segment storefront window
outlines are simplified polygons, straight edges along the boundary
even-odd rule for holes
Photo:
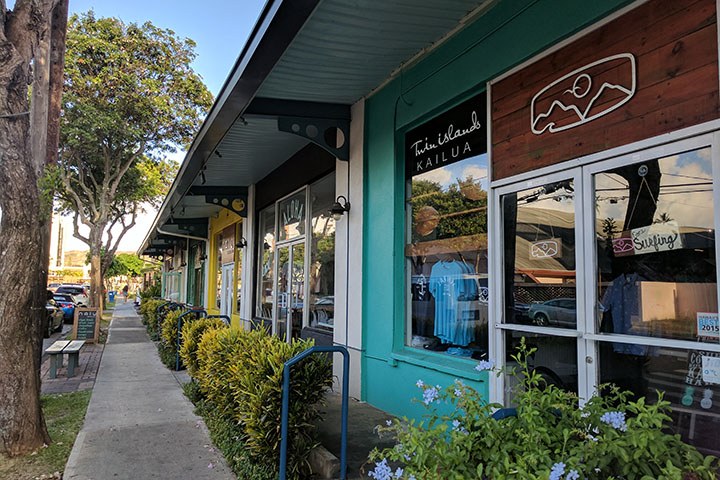
[[[685,350],[662,347],[646,348],[646,355],[629,355],[616,349],[612,343],[602,342],[600,346],[600,382],[605,383],[610,382],[634,393],[636,399],[643,396],[650,402],[656,402],[660,391],[663,395],[663,399],[671,403],[672,431],[681,435],[684,441],[693,445],[706,454],[719,455],[720,451],[718,440],[720,429],[720,379],[717,375],[720,356],[717,352],[707,352],[699,350]]]
[[[597,320],[599,332],[718,343],[720,336],[718,329],[718,304],[712,179],[713,175],[709,147],[671,156],[619,167],[594,175],[595,191],[597,269],[599,276],[598,302],[602,311]],[[616,353],[646,356],[647,347],[616,344]]]
[[[178,272],[171,273],[167,273],[165,279],[165,287],[166,293],[165,298],[172,301],[176,302],[180,302],[180,284],[181,274]]]
[[[280,202],[278,210],[279,214],[279,236],[278,241],[282,241],[291,240],[297,237],[304,235],[306,214],[305,195],[305,190],[295,194]]]
[[[503,246],[506,261],[505,282],[505,323],[531,325],[575,329],[577,325],[575,245],[575,206],[573,180],[565,180],[506,195],[501,198],[504,237]]]
[[[572,337],[562,337],[510,330],[505,332],[506,357],[505,362],[506,368],[504,372],[505,380],[505,389],[504,402],[506,406],[516,406],[514,399],[518,383],[521,379],[521,372],[519,367],[512,357],[518,353],[523,338],[527,349],[532,352],[527,358],[527,365],[530,371],[536,373],[544,384],[553,385],[561,389],[572,392],[577,392],[578,384],[578,371],[576,339]]]
[[[606,170],[594,175],[596,265],[598,277],[596,330],[609,337],[598,345],[600,382],[611,382],[651,401],[656,400],[659,391],[672,405],[673,430],[687,442],[710,454],[718,454],[717,440],[720,427],[720,413],[715,397],[720,389],[720,354],[709,351],[669,348],[674,339],[716,344],[720,341],[714,220],[713,175],[710,148],[703,148]],[[663,339],[636,343],[623,338],[612,338],[617,334]]]
[[[335,196],[335,177],[334,173],[310,186],[310,195],[312,208],[311,229],[312,227],[310,269],[308,273],[310,292],[310,302],[309,323],[311,327],[328,330],[332,330],[334,323],[334,287],[335,265],[335,236],[336,224],[332,216],[328,213],[334,202]]]
[[[216,259],[216,297],[215,301],[217,310],[221,308],[222,294],[222,275],[223,253],[223,236],[222,232],[215,235]]]
[[[272,319],[272,313],[275,302],[273,290],[274,286],[275,235],[275,204],[261,211],[259,215],[258,268],[258,298],[256,315],[261,318],[268,319]]]
[[[242,271],[242,264],[243,248],[237,247],[235,251],[236,286],[235,291],[236,298],[235,305],[235,313],[239,315],[241,314]],[[243,233],[242,222],[239,222],[236,226],[236,230],[235,239],[236,245],[240,245],[242,240],[244,240]]]
[[[408,184],[406,209],[407,215],[407,240],[405,250],[407,265],[409,311],[408,344],[414,347],[461,357],[486,358],[488,342],[488,300],[489,296],[487,250],[487,156],[483,154],[414,175]]]

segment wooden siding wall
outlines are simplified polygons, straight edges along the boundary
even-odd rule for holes
[[[652,0],[497,83],[492,86],[492,145],[493,179],[500,179],[697,124],[718,118],[720,110],[718,95],[718,44],[715,0]],[[637,84],[635,94],[619,108],[594,120],[563,131],[535,133],[531,130],[531,101],[542,89],[565,75],[599,60],[623,53],[634,55],[637,68]],[[627,75],[627,67],[617,61],[593,68],[592,77],[611,82],[622,82]],[[591,110],[590,114],[617,103],[621,94],[608,88]],[[557,108],[551,112],[556,123],[571,123],[572,111]],[[555,90],[556,99],[570,90]],[[578,85],[583,88],[588,84],[585,78]],[[568,89],[568,82],[562,82],[559,86]],[[569,89],[574,88],[571,76]]]

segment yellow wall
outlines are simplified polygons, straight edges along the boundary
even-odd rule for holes
[[[216,235],[229,226],[234,224],[237,229],[237,224],[242,222],[242,217],[226,209],[222,209],[215,217],[210,217],[209,237],[210,241],[209,263],[209,272],[208,299],[209,303],[206,307],[209,314],[220,314],[219,310],[216,306],[217,302],[217,289],[216,284],[219,273],[218,270]],[[236,326],[240,326],[240,319],[237,313],[231,314],[231,323]],[[238,272],[236,267],[233,277],[233,284],[237,286],[237,280],[241,272]],[[237,289],[233,287],[233,305],[237,305]]]

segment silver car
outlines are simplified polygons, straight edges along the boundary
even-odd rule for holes
[[[575,328],[577,324],[576,298],[558,298],[544,302],[531,304],[528,311],[528,316],[535,325],[542,326],[554,326]]]

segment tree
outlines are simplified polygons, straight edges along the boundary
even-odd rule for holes
[[[5,0],[0,0],[0,186],[0,246],[0,386],[0,452],[12,456],[29,453],[50,442],[40,406],[40,364],[42,340],[41,324],[44,315],[45,291],[49,250],[50,202],[42,187],[47,162],[57,157],[57,139],[55,135],[59,112],[54,105],[61,83],[64,43],[64,33],[67,16],[67,0],[16,0],[13,10],[8,10]]]
[[[105,273],[105,278],[124,275],[125,276],[137,276],[142,275],[146,265],[144,261],[134,254],[120,253],[115,256],[112,261],[110,266]]]
[[[164,159],[165,154],[189,143],[212,99],[201,79],[189,66],[195,57],[193,41],[178,39],[172,31],[158,28],[149,23],[127,25],[115,18],[96,19],[92,11],[84,15],[71,17],[68,28],[65,91],[63,98],[63,117],[59,166],[54,177],[61,209],[74,215],[74,236],[88,245],[91,258],[91,300],[95,306],[101,306],[103,286],[102,281],[123,236],[134,226],[137,214],[148,204],[157,204],[164,195],[170,179],[174,178],[173,164]],[[87,227],[87,235],[81,234],[80,225]]]

